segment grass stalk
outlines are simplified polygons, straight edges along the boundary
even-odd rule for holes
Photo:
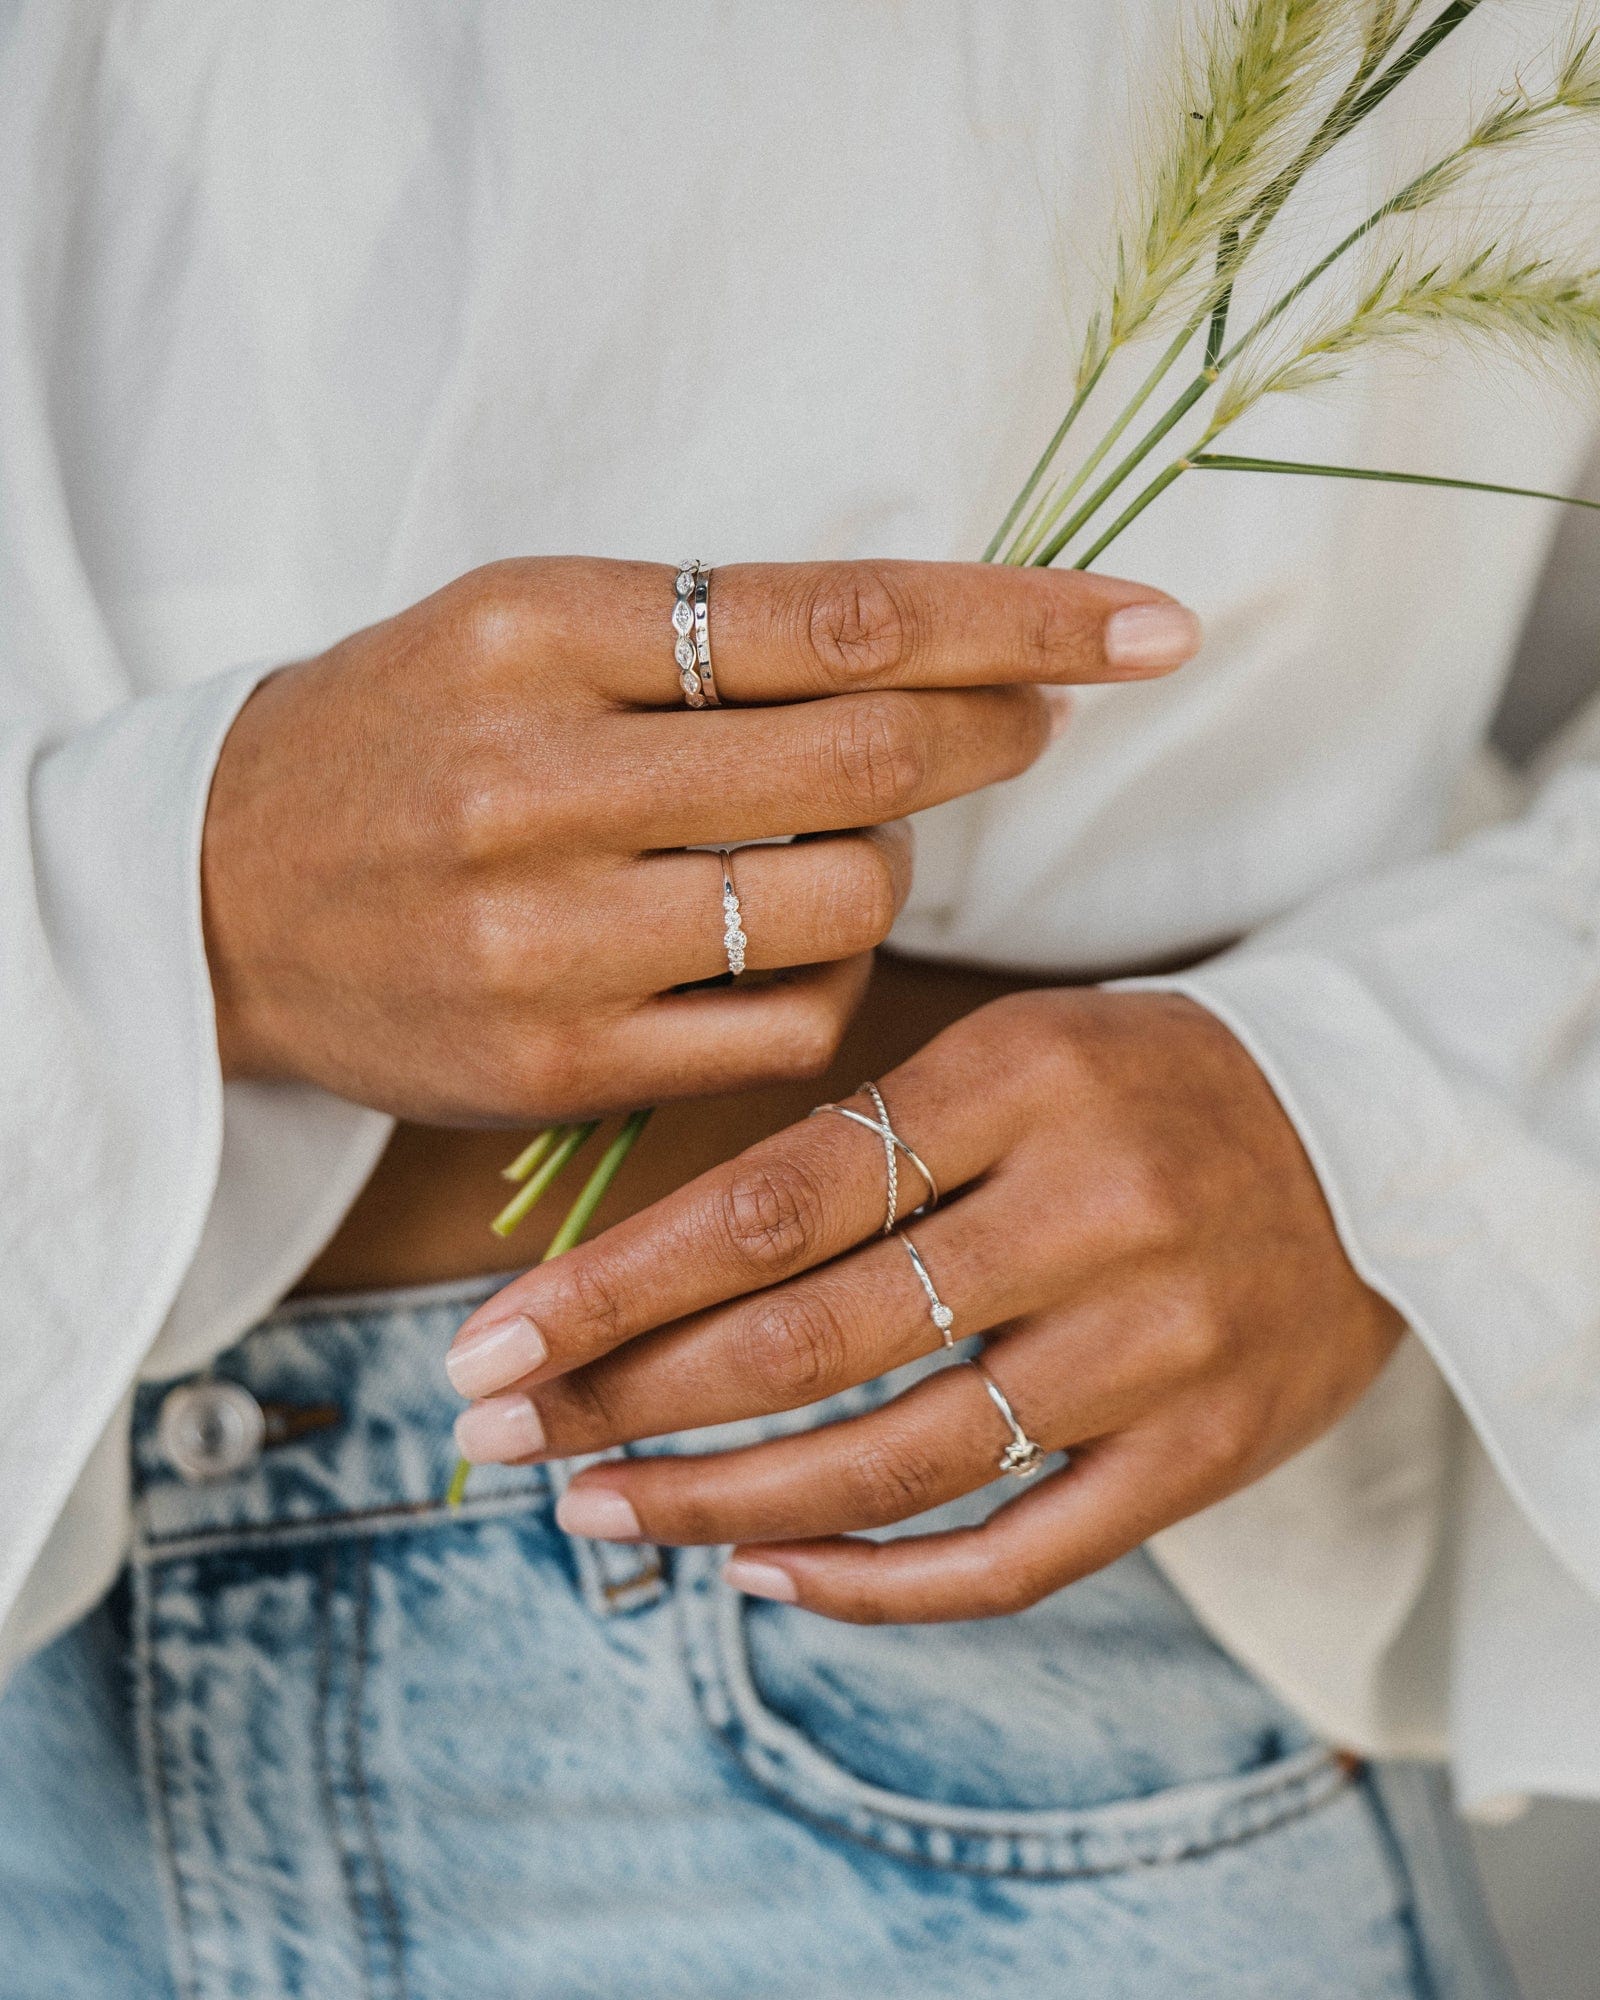
[[[597,1129],[598,1120],[581,1124],[557,1128],[561,1134],[546,1157],[519,1192],[495,1218],[491,1226],[498,1236],[507,1237],[516,1229],[571,1160]]]
[[[502,1178],[517,1184],[524,1182],[541,1163],[567,1128],[561,1125],[553,1125],[540,1132],[517,1158],[502,1170]]]
[[[548,1262],[572,1248],[583,1236],[598,1206],[654,1113],[652,1107],[631,1114],[603,1154],[543,1255],[541,1262]]]
[[[1188,470],[1247,472],[1392,483],[1533,499],[1600,511],[1600,501],[1543,489],[1446,476],[1198,451],[1186,460]]]
[[[1158,389],[1196,335],[1202,322],[1198,317],[1186,325],[1174,339],[1097,444],[1053,501],[1026,544],[1014,551],[1012,559],[1020,563],[1040,563],[1037,550],[1069,504],[1083,488]]]
[[[1109,347],[1089,376],[1078,388],[1059,426],[984,552],[982,559],[985,563],[995,562],[1033,493],[1045,476],[1084,407],[1103,376],[1111,358],[1112,351]]]

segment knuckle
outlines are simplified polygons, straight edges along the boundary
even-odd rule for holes
[[[1199,1464],[1210,1467],[1213,1474],[1232,1480],[1252,1467],[1261,1446],[1265,1425],[1263,1412],[1242,1395],[1210,1401],[1191,1418],[1191,1431]]]
[[[446,851],[468,867],[490,865],[504,857],[525,815],[526,783],[516,774],[490,758],[468,757],[439,789],[436,800],[436,827]]]
[[[556,1261],[552,1274],[554,1286],[551,1310],[555,1324],[581,1326],[588,1337],[585,1344],[597,1350],[608,1350],[619,1343],[626,1330],[623,1304],[616,1282],[599,1257],[570,1256]]]
[[[1008,1566],[991,1565],[985,1569],[976,1591],[977,1608],[975,1615],[988,1618],[998,1618],[1016,1615],[1038,1603],[1047,1593],[1047,1586],[1029,1571]]]
[[[792,1161],[750,1164],[737,1172],[720,1198],[720,1232],[738,1262],[759,1274],[783,1272],[807,1261],[821,1241],[825,1211],[823,1190],[812,1175]]]
[[[1021,606],[1017,634],[1019,665],[1046,680],[1074,670],[1083,663],[1086,653],[1084,624],[1080,613],[1057,579],[1029,588]]]
[[[744,1326],[741,1339],[743,1370],[763,1397],[780,1398],[780,1406],[788,1407],[814,1400],[841,1376],[846,1358],[846,1338],[837,1317],[821,1299],[798,1294],[764,1304]]]
[[[900,1436],[868,1439],[858,1443],[845,1468],[844,1481],[853,1516],[863,1525],[879,1525],[898,1521],[925,1511],[939,1500],[942,1486],[942,1467],[926,1445]]]
[[[795,1020],[786,1036],[781,1065],[783,1074],[798,1081],[815,1081],[830,1069],[839,1051],[848,1023],[842,1008],[835,1003],[824,1001],[810,1008]]]
[[[487,564],[462,576],[449,588],[455,633],[460,649],[469,662],[496,668],[523,657],[533,640],[536,625],[535,600],[529,590],[525,565],[512,559]]]
[[[915,652],[916,622],[905,594],[895,586],[885,566],[857,562],[823,565],[812,582],[803,607],[805,635],[814,656],[833,684],[849,686],[891,678],[903,669]]]
[[[884,693],[861,697],[835,716],[829,740],[833,786],[852,814],[871,824],[900,817],[912,809],[926,791],[934,755],[926,723],[913,696]]]
[[[847,944],[864,948],[882,942],[892,928],[898,913],[898,887],[894,865],[890,855],[874,842],[862,841],[855,844],[851,867],[852,879],[843,900],[851,918],[851,934]]]

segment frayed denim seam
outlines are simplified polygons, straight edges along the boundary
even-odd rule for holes
[[[377,1907],[378,1925],[388,1958],[393,2000],[408,2000],[404,1962],[405,1946],[403,1922],[379,1839],[362,1748],[362,1716],[369,1662],[372,1588],[372,1553],[370,1541],[362,1538],[355,1547],[356,1582],[352,1669],[345,1724],[345,1760],[371,1876],[371,1896]]]
[[[156,1713],[153,1607],[149,1574],[136,1567],[133,1572],[133,1634],[132,1655],[136,1735],[147,1817],[153,1830],[161,1898],[169,1941],[169,1966],[180,2000],[201,2000],[193,1943],[192,1924],[178,1861],[171,1811],[172,1805]]]
[[[359,1892],[354,1869],[342,1832],[332,1769],[331,1730],[333,1663],[332,1611],[341,1553],[338,1547],[330,1546],[318,1576],[313,1704],[313,1742],[318,1791],[332,1845],[337,1856],[341,1883],[353,1934],[360,1956],[363,2000],[374,2000],[370,1963],[365,1946]]]

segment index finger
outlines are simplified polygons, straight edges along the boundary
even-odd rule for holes
[[[852,1121],[833,1115],[804,1119],[588,1242],[514,1280],[468,1318],[456,1336],[446,1367],[458,1392],[475,1398],[579,1367],[652,1329],[784,1280],[841,1254],[881,1229],[886,1211],[883,1142]],[[994,1165],[1005,1145],[1000,1113],[991,1098],[957,1108],[940,1085],[941,1066],[917,1057],[883,1082],[895,1128],[923,1155],[947,1193]]]
[[[1156,588],[1092,573],[966,563],[873,560],[783,564],[734,564],[711,572],[708,605],[716,682],[724,700],[738,705],[789,702],[869,689],[961,687],[1016,683],[1082,684],[1141,680],[1171,671],[1198,652],[1202,634],[1196,615]],[[623,702],[674,708],[683,699],[672,660],[673,570],[654,564],[596,563],[556,594],[557,642],[588,661],[593,680]]]

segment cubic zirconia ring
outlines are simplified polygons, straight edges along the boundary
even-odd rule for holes
[[[731,856],[729,850],[723,848],[720,852],[722,865],[722,901],[724,924],[723,940],[729,975],[736,978],[744,972],[747,937],[742,925],[741,905],[731,877]]]
[[[911,1238],[902,1231],[898,1236],[906,1251],[919,1281],[927,1297],[930,1317],[945,1348],[952,1348],[955,1343],[953,1334],[954,1312],[941,1299],[924,1262]]]
[[[975,1358],[966,1363],[979,1374],[988,1395],[1010,1432],[1012,1441],[1001,1454],[997,1462],[999,1472],[1022,1480],[1032,1479],[1043,1467],[1048,1453],[1024,1432],[1006,1396],[987,1369]]]
[[[925,1183],[928,1191],[927,1199],[912,1212],[913,1216],[926,1214],[936,1207],[940,1197],[936,1182],[923,1160],[893,1129],[882,1095],[875,1083],[865,1082],[859,1089],[870,1098],[878,1115],[874,1120],[846,1105],[827,1103],[814,1108],[811,1116],[833,1113],[854,1122],[878,1136],[884,1145],[887,1185],[886,1216],[882,1231],[885,1236],[893,1234],[898,1216],[898,1170],[897,1155],[902,1156],[912,1165]]]
[[[698,558],[688,560],[679,565],[675,583],[675,599],[672,612],[672,626],[674,634],[674,656],[684,700],[690,708],[697,709],[710,705],[705,684],[698,665],[698,650],[695,637],[696,615],[695,599],[707,573],[705,564]],[[706,654],[709,661],[709,640]]]

